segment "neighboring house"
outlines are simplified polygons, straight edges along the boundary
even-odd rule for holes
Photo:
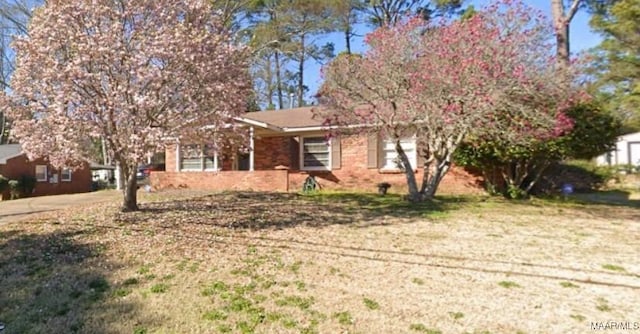
[[[202,145],[190,143],[180,143],[168,146],[165,156],[166,172],[151,172],[151,184],[155,189],[172,188],[193,188],[217,190],[300,191],[308,175],[314,176],[322,189],[335,189],[376,191],[378,182],[392,183],[391,191],[406,192],[406,181],[404,173],[397,168],[394,145],[384,138],[363,134],[346,135],[330,138],[321,120],[313,118],[312,107],[293,109],[246,113],[236,120],[250,130],[249,146],[244,153],[240,150],[233,152],[212,152]],[[459,168],[453,168],[444,178],[439,191],[445,193],[483,193],[480,179]],[[414,168],[419,164],[415,139],[407,138],[401,142]],[[422,178],[422,169],[417,169],[418,183]]]
[[[34,161],[29,161],[25,153],[23,153],[19,144],[10,144],[6,145],[0,145],[0,174],[10,180],[19,180],[24,175],[36,178],[36,184],[32,194],[29,196],[39,196],[87,192],[91,190],[91,172],[88,167],[73,171],[66,169],[58,169],[54,168],[43,159],[37,159]],[[2,199],[9,199],[9,191],[2,192]]]
[[[597,163],[600,165],[627,165],[640,166],[640,132],[636,132],[618,137],[615,149],[596,158]]]
[[[103,181],[109,183],[115,183],[115,173],[116,167],[111,165],[107,165],[91,162],[90,167],[93,181]]]

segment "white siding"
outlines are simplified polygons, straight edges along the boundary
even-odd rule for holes
[[[640,165],[640,132],[619,136],[615,149],[607,154],[602,155],[596,158],[597,163],[601,165],[622,165],[631,164],[636,166]],[[607,155],[610,155],[610,159],[607,159]]]

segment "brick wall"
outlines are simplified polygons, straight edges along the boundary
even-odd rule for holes
[[[284,166],[291,167],[291,162],[290,158],[292,149],[291,146],[291,137],[266,137],[266,138],[255,139],[254,164],[254,168],[257,170],[269,170],[281,165]]]
[[[210,172],[152,172],[150,175],[151,186],[155,189],[180,188],[185,188],[207,190],[242,190],[265,191],[288,191],[288,172],[285,170],[266,170],[264,171],[232,171]]]
[[[35,165],[47,165],[47,170],[50,177],[53,174],[58,174],[58,183],[41,182],[37,182],[34,191],[30,196],[39,196],[65,194],[88,192],[91,191],[92,176],[87,164],[84,168],[72,172],[71,178],[70,182],[60,180],[60,170],[55,169],[50,165],[48,165],[44,159],[38,159],[34,161],[29,161],[24,154],[8,160],[6,164],[0,165],[0,174],[9,179],[15,179],[19,180],[22,175],[27,175],[35,177]],[[8,190],[2,193],[3,200],[10,198]]]
[[[273,180],[259,180],[260,177],[272,177],[271,174],[256,173],[249,177],[246,171],[231,172],[229,163],[223,160],[223,172],[218,173],[202,172],[176,172],[176,153],[175,146],[169,147],[166,152],[166,173],[151,173],[157,176],[155,187],[159,188],[174,187],[182,187],[212,189],[218,190],[227,189],[249,189],[247,185],[254,184],[254,190],[266,190],[279,189],[293,191],[301,190],[305,179],[310,175],[315,175],[323,189],[377,191],[376,183],[388,182],[392,185],[389,192],[405,193],[407,190],[405,174],[401,172],[390,173],[374,169],[367,168],[367,136],[356,135],[341,137],[341,168],[330,171],[318,171],[308,172],[290,168],[286,187],[281,185],[281,179]],[[298,149],[290,147],[296,143],[289,137],[266,137],[256,139],[254,157],[256,171],[274,171],[276,166],[297,167]],[[441,183],[437,193],[446,194],[476,194],[484,192],[481,186],[481,178],[462,169],[454,167],[450,170]],[[416,176],[418,183],[422,181],[422,170],[418,170]],[[220,180],[227,177],[230,180]]]
[[[360,190],[370,192],[378,191],[376,185],[381,182],[389,182],[392,186],[388,192],[407,193],[407,184],[405,174],[401,172],[383,172],[377,169],[367,168],[367,141],[366,136],[355,136],[343,136],[341,139],[342,163],[340,168],[329,171],[315,171],[311,172],[301,171],[291,171],[289,177],[289,190],[294,191],[301,190],[305,179],[310,175],[314,175],[323,189],[350,190]],[[461,168],[454,167],[447,174],[442,181],[438,189],[438,194],[479,194],[484,192],[481,186],[481,178],[470,173]],[[417,170],[416,177],[419,187],[423,176],[422,170]]]
[[[177,171],[177,162],[178,164],[176,153],[177,145],[173,144],[174,145],[168,145],[165,150],[165,168],[167,172],[173,172]]]

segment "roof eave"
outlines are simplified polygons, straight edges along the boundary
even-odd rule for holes
[[[254,120],[249,118],[241,117],[235,117],[234,120],[245,123],[249,125],[260,127],[266,129],[267,129],[278,132],[284,132],[283,128],[278,127],[274,125],[264,122]]]
[[[0,158],[0,164],[6,164],[8,160],[18,157],[25,154],[24,152],[21,152],[19,153],[7,156],[3,158]]]

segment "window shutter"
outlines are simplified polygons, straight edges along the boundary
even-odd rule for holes
[[[331,140],[331,168],[334,169],[340,169],[341,167],[341,138],[339,137],[332,137]]]
[[[378,160],[379,162],[378,155],[379,150],[378,139],[378,134],[369,134],[367,140],[367,168],[373,169],[374,168],[378,168]]]
[[[290,145],[290,170],[299,170],[300,168],[300,145],[298,137],[291,137],[289,147]]]

